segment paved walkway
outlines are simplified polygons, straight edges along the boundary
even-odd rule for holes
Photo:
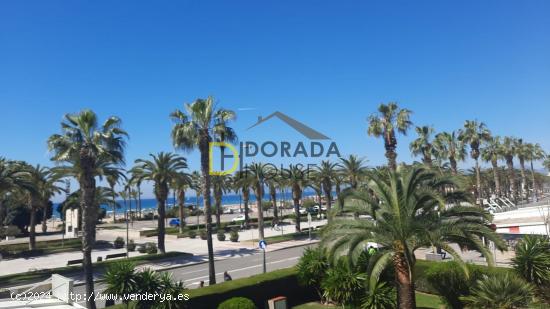
[[[72,251],[41,256],[0,261],[0,276],[39,270],[46,269],[57,268],[67,266],[67,261],[72,260],[81,259],[83,254],[79,251]],[[166,235],[165,244],[167,252],[185,252],[193,254],[193,258],[184,260],[180,258],[170,261],[161,263],[155,263],[155,265],[148,265],[148,267],[155,268],[157,264],[161,267],[184,265],[188,263],[194,263],[207,260],[207,251],[206,240],[203,240],[198,237],[194,239],[186,238],[178,238],[174,235]],[[216,258],[225,258],[248,254],[252,254],[258,248],[258,243],[254,240],[258,238],[258,229],[239,232],[239,242],[235,243],[229,241],[229,234],[225,242],[218,241],[216,235],[213,235],[213,244]],[[125,238],[126,230],[99,230],[97,234],[97,240],[113,241],[118,236]],[[281,230],[277,231],[268,227],[264,229],[264,236],[268,237],[287,234],[295,232],[294,225],[286,225],[281,227]],[[103,248],[105,249],[97,249],[92,252],[92,258],[95,262],[99,256],[105,259],[106,254],[124,253],[126,249]],[[149,242],[157,243],[157,236],[133,240],[138,244]],[[272,246],[268,244],[268,250],[275,248],[283,248],[297,242],[286,242]],[[326,224],[326,220],[312,222],[312,227],[315,227]],[[130,252],[130,257],[142,255],[140,252]],[[301,226],[307,227],[307,222]],[[43,240],[40,236],[37,241]]]

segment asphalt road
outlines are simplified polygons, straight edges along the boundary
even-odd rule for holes
[[[262,252],[256,252],[255,254],[215,261],[216,277],[217,282],[223,282],[223,272],[227,270],[233,279],[248,277],[262,273]],[[267,272],[287,268],[296,265],[303,252],[309,245],[302,246],[270,252],[266,252],[266,260]],[[185,286],[189,288],[198,288],[200,281],[204,281],[207,286],[208,280],[208,263],[202,263],[202,264],[186,266],[166,271],[171,273],[174,280],[183,281]],[[75,294],[85,295],[85,289],[82,284],[74,288]],[[96,283],[95,289],[96,293],[100,293],[105,289],[105,285],[101,283]],[[100,308],[104,308],[104,302],[98,301],[96,305]],[[84,305],[85,301],[81,301],[79,304]]]

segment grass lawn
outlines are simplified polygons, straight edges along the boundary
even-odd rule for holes
[[[431,308],[437,309],[441,308],[442,304],[440,301],[438,296],[431,295],[418,292],[416,294],[417,308],[422,309],[422,308],[427,309],[433,309]],[[324,305],[317,302],[312,302],[304,304],[297,306],[291,308],[294,309],[317,309],[338,308],[342,308],[338,306]]]

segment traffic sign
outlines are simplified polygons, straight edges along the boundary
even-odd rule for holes
[[[259,248],[264,249],[266,249],[267,245],[268,244],[264,241],[266,240],[260,240],[259,243]]]

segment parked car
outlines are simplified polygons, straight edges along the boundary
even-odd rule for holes
[[[174,218],[169,221],[169,226],[174,227],[179,227],[180,225],[180,219],[178,218]]]
[[[236,217],[231,220],[231,222],[235,223],[236,222],[240,222],[245,221],[245,215],[240,215]]]
[[[299,211],[300,215],[305,215],[309,212],[307,210],[303,208],[299,208]]]
[[[224,208],[223,210],[223,214],[231,214],[235,213],[233,211],[233,209],[229,208]]]

